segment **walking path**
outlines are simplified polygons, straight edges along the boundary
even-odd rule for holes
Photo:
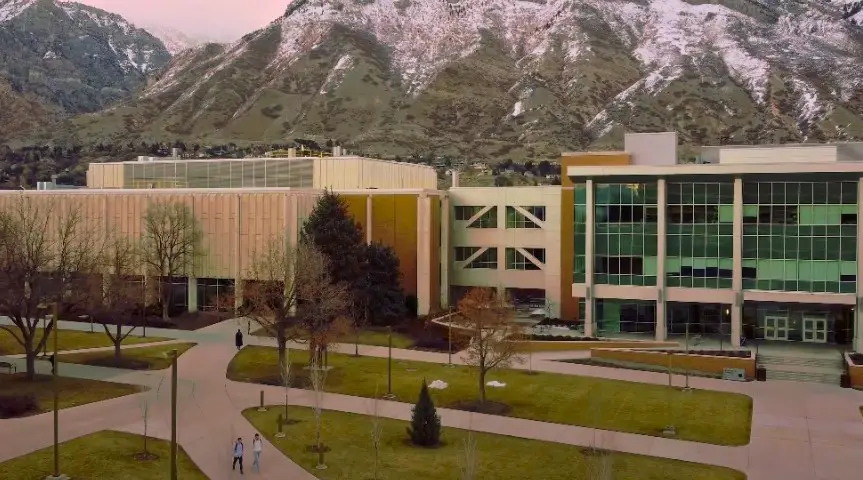
[[[863,403],[863,392],[824,385],[779,381],[742,383],[691,377],[690,387],[743,393],[754,398],[751,443],[743,447],[727,447],[512,418],[439,409],[444,426],[466,428],[469,422],[474,430],[577,445],[725,466],[746,472],[750,480],[858,480],[863,456],[863,422],[858,409]],[[219,480],[240,477],[229,469],[231,443],[238,435],[249,439],[256,431],[241,415],[242,409],[257,405],[261,390],[269,400],[284,397],[283,388],[233,382],[225,379],[226,366],[236,352],[232,337],[238,327],[247,332],[245,321],[230,320],[193,332],[148,328],[150,335],[200,343],[179,358],[179,442],[210,479]],[[135,372],[106,368],[61,364],[63,375],[149,386],[149,392],[61,411],[61,441],[106,429],[143,433],[141,404],[149,402],[148,434],[162,438],[170,437],[169,370],[157,372]],[[52,445],[51,413],[28,418],[0,421],[0,462]],[[661,384],[667,384],[667,374],[588,366],[554,361],[580,354],[557,352],[533,354],[533,370]],[[261,478],[311,479],[316,478],[279,453],[266,440]],[[324,397],[324,409],[367,414],[372,410],[370,399],[328,393]],[[446,363],[448,354],[393,349],[393,358]],[[411,404],[380,401],[379,410],[383,417],[409,419]],[[312,405],[312,395],[310,391],[290,389],[290,404]],[[386,347],[360,346],[361,355],[387,356]],[[245,335],[246,344],[274,346],[274,339]],[[73,322],[61,322],[61,328],[88,330],[90,325]],[[352,354],[354,345],[340,345],[335,349]],[[460,355],[453,355],[454,363],[462,363]],[[675,377],[675,384],[682,384],[682,377]]]

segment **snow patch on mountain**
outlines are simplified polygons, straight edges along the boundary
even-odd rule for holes
[[[161,41],[172,56],[176,55],[183,51],[209,43],[219,43],[211,39],[196,36],[192,36],[179,30],[161,25],[153,24],[143,24],[143,28]]]
[[[336,89],[341,83],[349,71],[354,67],[356,60],[350,54],[344,54],[338,61],[328,75],[319,91],[322,96]]]
[[[0,24],[4,23],[15,18],[28,8],[35,4],[37,0],[0,0]]]

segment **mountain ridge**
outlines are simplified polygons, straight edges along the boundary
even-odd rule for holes
[[[426,2],[407,0],[300,0],[290,3],[283,17],[229,45],[197,47],[176,56],[138,95],[105,112],[80,116],[69,123],[73,139],[90,138],[102,140],[178,138],[204,141],[278,141],[289,137],[336,138],[355,149],[390,155],[406,155],[429,152],[487,158],[556,157],[561,150],[610,147],[619,143],[621,131],[679,130],[685,143],[700,144],[811,141],[863,138],[863,29],[857,25],[858,0],[578,0],[437,0]]]
[[[72,2],[58,2],[54,0],[0,0],[0,81],[8,86],[0,97],[0,108],[23,114],[44,114],[45,118],[34,119],[36,124],[51,122],[68,114],[97,111],[113,103],[127,98],[137,89],[146,83],[147,76],[164,66],[171,57],[160,41],[145,31],[137,28],[120,16],[92,7]],[[24,126],[4,123],[0,133],[0,140],[13,136]],[[36,106],[33,113],[21,105]]]

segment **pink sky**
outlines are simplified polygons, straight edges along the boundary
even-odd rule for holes
[[[131,22],[137,24],[155,24],[183,31],[190,36],[222,41],[231,41],[266,25],[284,13],[291,0],[76,0],[76,1],[122,15]]]

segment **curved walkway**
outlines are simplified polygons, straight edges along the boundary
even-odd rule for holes
[[[469,422],[474,430],[627,452],[725,466],[746,472],[750,480],[857,480],[863,456],[863,422],[858,409],[863,403],[863,392],[816,384],[777,381],[741,383],[702,378],[690,378],[691,387],[742,393],[754,398],[751,443],[743,447],[727,447],[542,422],[439,409],[445,426],[466,428]],[[148,329],[152,335],[200,343],[179,358],[179,442],[208,476],[215,480],[241,478],[229,469],[231,443],[238,435],[248,440],[256,431],[241,415],[242,410],[258,404],[261,390],[269,404],[284,398],[284,388],[233,382],[225,379],[226,366],[236,352],[232,336],[239,325],[246,332],[245,322],[230,320],[196,332]],[[170,438],[170,370],[155,372],[129,372],[124,370],[63,364],[60,368],[64,375],[143,385],[150,389],[144,393],[61,411],[61,441],[105,429],[143,433],[142,404],[150,405],[147,425],[150,436]],[[0,421],[0,462],[52,445],[51,413],[33,417]],[[553,361],[562,358],[571,358],[579,354],[558,352],[533,355],[533,370],[663,384],[668,383],[666,374],[589,366]],[[316,478],[275,450],[266,440],[261,478],[312,479]],[[366,414],[372,410],[371,399],[326,393],[323,406],[327,409]],[[393,358],[445,363],[447,354],[393,349]],[[378,409],[383,417],[409,419],[411,404],[381,401]],[[288,398],[293,405],[312,405],[311,391],[291,389]],[[387,356],[386,347],[359,346],[361,355]],[[245,335],[247,344],[274,345],[273,339]],[[62,328],[85,329],[89,325],[61,322]],[[342,345],[335,349],[353,353],[354,345]],[[461,364],[460,355],[453,355],[453,361]]]

